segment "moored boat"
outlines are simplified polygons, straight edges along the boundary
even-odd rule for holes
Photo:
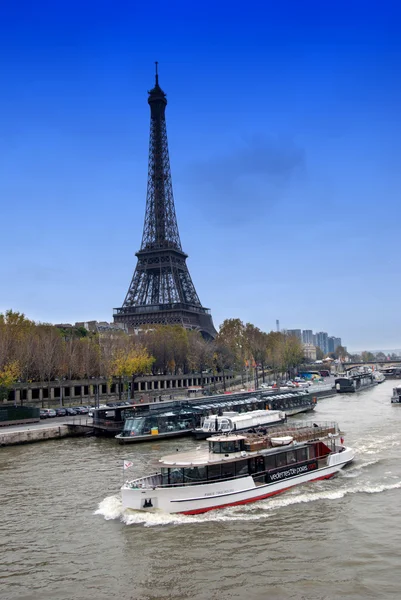
[[[374,377],[372,372],[356,372],[354,373],[350,373],[340,376],[335,379],[335,386],[337,393],[353,393],[378,384]]]
[[[231,434],[208,437],[209,447],[199,448],[191,452],[178,453],[160,458],[158,472],[126,482],[121,488],[123,509],[130,509],[142,511],[161,511],[170,513],[196,514],[216,509],[258,501],[277,494],[302,483],[331,478],[354,459],[354,451],[346,446],[336,423],[326,424],[308,424],[304,422],[293,426],[284,425],[264,435],[250,434]],[[284,445],[274,446],[271,439],[286,438]]]
[[[396,386],[398,387],[393,388],[393,394],[391,398],[391,403],[394,404],[400,404],[401,406],[401,386]]]
[[[256,410],[251,412],[239,413],[235,411],[228,412],[223,412],[221,416],[217,415],[210,415],[205,417],[200,427],[194,429],[193,434],[196,439],[205,439],[216,433],[228,433],[245,431],[254,428],[262,427],[267,428],[284,422],[286,418],[286,414],[282,411],[272,410]]]
[[[305,389],[306,390],[299,390],[295,393],[293,392],[276,395],[269,395],[263,396],[266,403],[266,407],[270,410],[280,410],[285,412],[287,417],[295,415],[304,412],[313,411],[316,407],[317,399]]]

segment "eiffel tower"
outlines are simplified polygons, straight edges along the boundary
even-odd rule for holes
[[[200,331],[206,339],[213,339],[216,335],[210,311],[202,306],[196,291],[186,264],[187,255],[182,251],[175,210],[169,158],[165,113],[167,102],[166,95],[160,87],[158,80],[158,63],[156,62],[155,87],[147,93],[151,116],[146,210],[141,247],[136,254],[138,260],[134,274],[122,307],[114,309],[114,322],[126,324],[130,328],[142,328],[156,324],[179,324],[188,329]]]

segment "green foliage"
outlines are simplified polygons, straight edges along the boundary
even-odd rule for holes
[[[371,352],[367,351],[363,351],[361,354],[361,358],[363,362],[370,362],[375,361],[375,355]]]
[[[0,372],[0,400],[7,399],[9,390],[13,387],[12,386],[18,379],[20,377],[21,371],[18,361],[14,361],[4,365]]]

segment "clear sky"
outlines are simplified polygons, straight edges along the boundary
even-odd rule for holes
[[[43,322],[72,322],[92,319],[112,321],[112,308],[121,306],[132,277],[141,240],[146,196],[149,113],[146,96],[154,81],[154,61],[159,60],[160,84],[168,96],[167,125],[177,217],[184,251],[189,254],[188,265],[202,304],[211,308],[216,327],[228,317],[238,317],[269,332],[278,318],[282,327],[321,330],[340,337],[349,349],[401,348],[400,274],[401,174],[401,5],[399,1],[267,0],[263,2],[189,1],[60,0],[3,2],[0,11],[0,198],[1,214],[0,311],[11,308]]]

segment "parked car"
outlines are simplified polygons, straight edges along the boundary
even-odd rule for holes
[[[69,416],[74,416],[78,413],[75,410],[75,409],[69,407],[67,408],[66,409],[66,414]]]
[[[59,408],[55,410],[57,418],[58,417],[66,416],[67,414],[66,409],[64,408]]]
[[[56,417],[56,411],[53,409],[40,409],[40,418],[51,418]],[[44,416],[41,415],[42,412]]]

